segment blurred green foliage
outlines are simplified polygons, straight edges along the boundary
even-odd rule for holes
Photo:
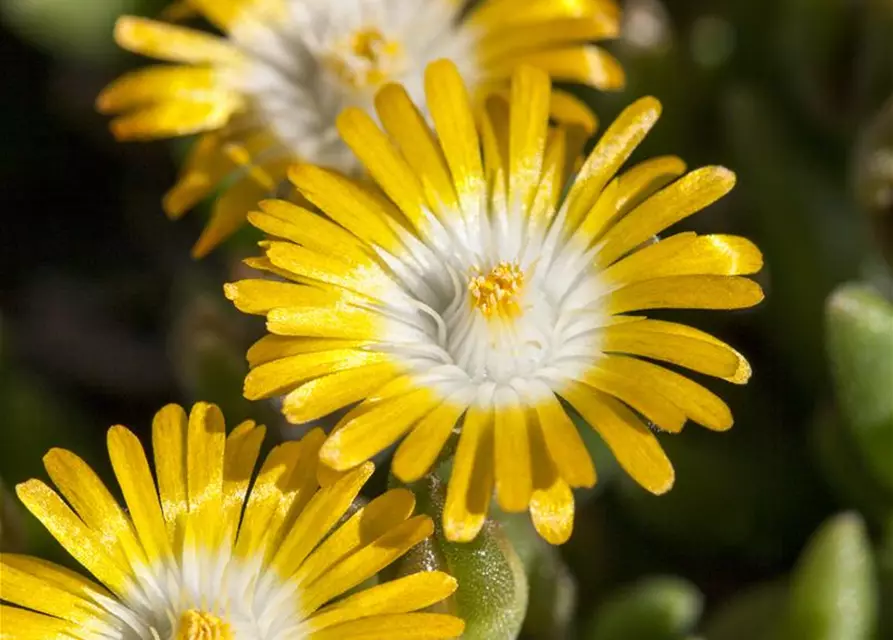
[[[449,568],[463,584],[452,605],[471,618],[468,637],[514,637],[545,639],[576,637],[616,640],[893,640],[893,203],[893,1],[876,0],[625,0],[625,38],[611,47],[628,71],[628,88],[616,96],[576,88],[606,123],[635,97],[652,93],[664,103],[663,118],[636,156],[677,153],[691,165],[724,164],[739,173],[732,196],[682,225],[703,232],[740,233],[753,238],[766,254],[766,267],[759,277],[768,301],[756,310],[733,314],[672,314],[721,336],[749,356],[756,375],[746,388],[705,382],[730,402],[737,420],[732,433],[715,435],[690,426],[679,436],[660,436],[677,468],[677,485],[668,496],[653,498],[624,478],[591,429],[583,430],[600,472],[597,488],[578,493],[574,538],[559,550],[532,536],[526,516],[497,517],[475,545],[458,547],[439,538],[419,548],[409,562]],[[109,424],[125,422],[145,438],[152,412],[168,401],[212,400],[224,407],[230,424],[250,415],[289,436],[272,406],[245,403],[238,393],[245,365],[240,355],[262,329],[223,303],[219,283],[238,278],[253,236],[248,233],[199,264],[187,258],[201,215],[171,224],[160,214],[160,196],[171,181],[185,144],[117,145],[92,107],[97,90],[134,60],[112,47],[111,25],[118,12],[157,13],[163,0],[0,0],[0,64],[4,65],[4,100],[0,102],[0,203],[5,213],[0,368],[0,476],[3,482],[2,543],[62,560],[55,543],[9,497],[16,482],[42,474],[41,457],[53,445],[74,449],[111,481],[103,437]],[[441,486],[416,486],[420,507],[436,516]]]

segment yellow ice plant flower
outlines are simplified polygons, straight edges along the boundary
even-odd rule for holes
[[[250,350],[245,392],[252,399],[284,395],[283,412],[293,422],[309,421],[356,402],[321,449],[321,460],[336,471],[349,470],[399,440],[392,469],[402,481],[414,481],[429,471],[452,433],[461,431],[448,488],[443,527],[450,540],[471,540],[483,525],[493,487],[501,507],[510,512],[529,510],[539,533],[553,544],[565,541],[571,533],[574,507],[571,488],[593,486],[596,472],[566,407],[571,406],[596,430],[628,473],[647,490],[659,495],[671,488],[675,474],[650,425],[674,434],[689,419],[716,431],[732,427],[730,410],[716,395],[661,362],[742,384],[751,376],[748,364],[737,351],[712,336],[680,324],[646,318],[637,312],[660,308],[738,309],[758,304],[764,293],[748,276],[762,269],[762,253],[746,238],[681,232],[656,242],[655,235],[724,196],[736,182],[733,172],[714,165],[689,172],[677,157],[658,157],[617,173],[659,117],[660,102],[648,97],[631,104],[608,128],[569,185],[564,132],[548,126],[550,83],[545,72],[522,66],[513,76],[509,103],[494,97],[477,123],[466,89],[454,64],[443,60],[429,66],[426,85],[434,132],[401,86],[384,86],[376,100],[379,125],[365,112],[352,108],[339,117],[339,130],[380,188],[367,188],[324,168],[300,164],[290,171],[291,182],[326,216],[280,201],[264,201],[248,220],[269,235],[264,256],[248,263],[278,276],[279,280],[248,280],[226,285],[226,294],[242,311],[266,315],[269,334]]]
[[[275,190],[289,163],[296,159],[349,172],[357,167],[354,157],[338,137],[334,120],[345,107],[356,106],[371,112],[375,91],[390,80],[406,85],[416,103],[423,99],[423,71],[427,63],[440,58],[452,58],[474,89],[504,85],[512,68],[519,62],[531,62],[549,71],[556,79],[588,84],[605,90],[623,86],[624,73],[614,57],[590,42],[617,36],[620,13],[614,0],[484,0],[466,13],[464,0],[186,0],[221,31],[225,37],[137,17],[121,17],[114,32],[117,42],[126,49],[175,64],[153,66],[127,74],[108,87],[98,98],[99,110],[119,116],[110,125],[119,139],[143,139],[205,132],[186,163],[180,180],[164,200],[167,214],[177,218],[227,178],[233,179],[193,252],[202,256],[241,225],[247,208]],[[567,94],[559,108],[565,118],[579,118],[580,106]]]
[[[27,481],[16,488],[22,501],[60,543],[98,582],[37,558],[14,554],[0,554],[0,617],[4,638],[27,640],[51,638],[213,640],[396,638],[449,638],[462,634],[463,622],[451,615],[416,612],[448,597],[456,589],[455,579],[441,572],[417,573],[334,600],[387,566],[432,532],[433,524],[426,516],[411,517],[415,501],[408,490],[391,490],[348,517],[348,510],[372,471],[371,463],[358,466],[322,490],[316,484],[318,452],[325,435],[316,430],[299,442],[282,443],[269,454],[252,483],[265,429],[247,421],[226,435],[223,417],[216,406],[200,403],[188,415],[178,405],[167,406],[156,415],[152,427],[156,482],[139,439],[123,426],[113,427],[108,434],[109,455],[127,508],[122,508],[90,467],[72,452],[51,450],[43,460],[58,493],[38,479]]]

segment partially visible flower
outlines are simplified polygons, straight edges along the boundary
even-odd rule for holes
[[[681,232],[654,243],[655,235],[724,196],[734,185],[734,173],[717,166],[687,172],[678,157],[654,158],[616,175],[660,115],[658,100],[645,98],[628,107],[605,132],[573,182],[568,184],[564,132],[547,128],[551,88],[546,73],[524,66],[513,77],[510,104],[494,98],[478,129],[467,91],[454,64],[444,60],[428,67],[426,88],[435,131],[431,131],[403,88],[390,84],[375,101],[383,132],[368,114],[352,108],[339,118],[339,130],[381,189],[372,191],[326,169],[300,164],[289,173],[294,184],[325,216],[279,201],[265,201],[249,220],[271,236],[263,257],[248,262],[280,277],[283,281],[249,280],[227,285],[226,294],[242,311],[266,315],[270,334],[250,349],[245,392],[250,399],[284,395],[283,410],[289,420],[302,423],[357,402],[321,449],[321,459],[336,470],[349,470],[402,438],[391,468],[400,479],[413,482],[429,471],[454,429],[460,430],[443,519],[447,537],[462,541],[473,538],[484,522],[494,485],[501,508],[511,512],[529,510],[540,533],[553,544],[565,541],[572,531],[574,504],[570,488],[593,486],[596,472],[566,407],[571,406],[597,430],[623,466],[644,488],[659,495],[672,487],[674,471],[650,426],[677,433],[689,418],[716,431],[732,427],[732,413],[716,395],[658,361],[738,383],[747,382],[751,370],[742,355],[716,338],[687,326],[631,313],[656,308],[738,309],[757,304],[764,297],[759,285],[746,277],[762,268],[761,252],[745,238]]]
[[[588,84],[605,90],[623,87],[624,73],[615,59],[590,41],[617,37],[620,17],[614,0],[484,0],[466,12],[464,0],[191,0],[176,7],[193,7],[226,34],[225,38],[186,28],[134,17],[120,18],[114,35],[121,46],[138,53],[178,64],[139,69],[120,78],[99,95],[98,108],[107,113],[122,114],[112,122],[112,130],[119,139],[157,138],[205,132],[187,161],[178,184],[167,195],[164,205],[169,216],[179,217],[228,177],[235,179],[216,207],[193,253],[203,255],[243,224],[246,209],[276,189],[289,163],[297,159],[350,172],[357,163],[336,132],[335,119],[345,107],[356,106],[371,112],[375,90],[391,80],[405,85],[416,102],[423,100],[423,70],[428,63],[439,58],[452,58],[475,91],[504,86],[514,65],[524,62],[536,64],[560,80]],[[579,120],[583,111],[575,99],[564,93],[557,116]]]
[[[134,434],[122,426],[113,427],[108,434],[109,454],[127,507],[124,511],[86,462],[66,450],[51,450],[43,462],[60,495],[38,479],[17,486],[21,500],[70,554],[99,580],[97,584],[67,569],[30,556],[0,554],[0,614],[4,638],[50,638],[216,640],[395,638],[446,638],[461,635],[463,623],[449,614],[413,613],[445,599],[457,588],[453,578],[440,572],[418,573],[329,602],[377,573],[431,533],[434,524],[425,516],[410,517],[415,505],[411,492],[396,489],[379,497],[338,525],[372,471],[371,464],[361,465],[321,491],[315,482],[318,453],[324,435],[313,431],[301,441],[282,444],[271,452],[251,485],[265,429],[247,421],[226,435],[223,417],[215,405],[196,404],[188,417],[180,406],[168,405],[154,417],[152,436],[158,489],[143,448]]]

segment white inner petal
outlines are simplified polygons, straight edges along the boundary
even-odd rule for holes
[[[236,559],[222,551],[184,554],[177,566],[134,567],[138,584],[132,584],[123,601],[107,600],[99,604],[110,612],[106,628],[97,630],[97,637],[120,640],[176,640],[179,622],[186,612],[193,611],[214,615],[227,625],[235,640],[300,640],[305,634],[300,631],[301,620],[298,610],[298,594],[290,583],[280,580],[275,572],[264,566],[260,558],[252,564]]]
[[[479,233],[468,233],[458,221],[448,229],[432,223],[434,236],[423,249],[415,244],[413,260],[404,259],[400,277],[407,309],[391,322],[383,342],[393,344],[389,349],[406,363],[424,383],[436,387],[443,397],[472,388],[488,388],[495,395],[500,387],[523,386],[525,381],[539,380],[553,386],[560,381],[579,378],[598,356],[600,344],[598,329],[605,326],[608,316],[597,302],[608,291],[599,278],[592,252],[576,239],[561,239],[558,224],[551,235],[542,229],[528,230],[526,220],[519,215],[486,218]],[[502,262],[515,264],[525,276],[521,290],[511,298],[515,310],[506,316],[482,312],[469,290],[470,279],[477,273],[487,273]],[[393,265],[394,256],[385,259]]]
[[[287,0],[287,18],[269,16],[257,11],[248,12],[233,29],[232,36],[236,44],[250,54],[251,64],[234,80],[237,89],[249,96],[259,120],[273,131],[283,147],[274,152],[285,152],[311,162],[351,172],[357,168],[356,160],[340,139],[335,128],[336,117],[347,107],[356,106],[372,112],[374,96],[383,81],[402,83],[417,104],[424,104],[424,70],[429,62],[447,57],[455,62],[467,83],[474,87],[479,76],[474,54],[475,37],[470,27],[458,24],[456,3],[444,0]],[[357,45],[357,37],[376,36],[362,41],[369,47]]]

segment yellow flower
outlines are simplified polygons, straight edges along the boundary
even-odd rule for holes
[[[412,613],[447,598],[457,588],[454,579],[441,572],[419,573],[361,591],[328,605],[331,600],[370,578],[432,532],[432,521],[424,516],[410,517],[415,505],[410,491],[389,491],[349,517],[345,515],[372,470],[371,464],[361,465],[321,491],[314,480],[323,433],[311,432],[302,441],[283,444],[270,453],[249,490],[265,429],[248,421],[227,434],[219,408],[198,403],[188,416],[178,405],[165,406],[154,418],[152,434],[158,489],[142,446],[135,435],[121,425],[108,432],[108,452],[126,504],[126,512],[85,462],[69,451],[51,450],[43,461],[60,494],[35,478],[18,486],[20,499],[72,556],[98,579],[99,584],[61,567],[33,557],[11,554],[0,555],[0,614],[5,638],[114,638],[192,640],[216,640],[394,638],[445,638],[461,635],[463,623],[446,614]]]
[[[406,85],[416,103],[423,99],[423,71],[428,62],[442,58],[453,59],[476,90],[505,84],[512,68],[519,62],[530,62],[549,71],[557,79],[613,90],[624,85],[623,71],[615,59],[590,41],[617,37],[620,14],[614,0],[524,0],[485,0],[466,15],[463,0],[188,0],[190,4],[227,35],[223,37],[133,16],[119,19],[114,35],[120,45],[132,51],[176,64],[149,67],[127,74],[108,87],[98,98],[99,110],[120,115],[110,125],[118,139],[143,139],[207,132],[195,147],[176,186],[166,196],[164,206],[170,216],[179,217],[229,176],[233,184],[215,206],[212,218],[193,251],[202,256],[243,224],[246,209],[276,189],[290,162],[296,159],[349,172],[355,168],[355,159],[338,137],[334,120],[345,107],[356,106],[372,112],[375,91],[388,80]],[[575,120],[581,116],[580,104],[565,93],[557,115]]]
[[[266,315],[269,333],[247,353],[252,369],[244,385],[250,399],[284,395],[283,411],[291,422],[309,421],[356,402],[321,449],[321,460],[337,471],[349,470],[405,436],[393,459],[393,472],[407,483],[427,474],[453,431],[461,430],[443,517],[447,537],[462,541],[472,539],[483,525],[494,486],[501,508],[511,512],[529,510],[540,534],[554,544],[569,538],[573,520],[572,487],[589,487],[597,481],[594,467],[565,407],[570,405],[595,428],[629,475],[656,495],[671,489],[675,474],[648,423],[666,432],[679,432],[688,418],[716,431],[732,427],[728,406],[703,387],[654,360],[739,383],[747,382],[751,371],[740,353],[712,336],[686,326],[630,313],[659,308],[737,309],[754,305],[764,297],[758,284],[745,277],[763,266],[760,250],[744,238],[683,232],[655,242],[655,235],[727,194],[736,180],[730,170],[711,166],[686,173],[681,159],[661,156],[616,174],[659,117],[659,101],[646,97],[629,106],[606,131],[570,185],[563,130],[547,128],[551,86],[547,74],[524,66],[513,77],[509,104],[495,97],[477,127],[468,95],[455,66],[442,60],[429,67],[426,86],[436,137],[400,86],[386,86],[376,98],[382,131],[368,114],[352,108],[339,118],[339,131],[381,188],[375,192],[326,169],[301,164],[290,171],[291,181],[326,217],[281,201],[266,201],[248,219],[272,238],[263,244],[265,255],[248,263],[281,277],[281,281],[247,280],[225,286],[227,296],[244,312]]]

